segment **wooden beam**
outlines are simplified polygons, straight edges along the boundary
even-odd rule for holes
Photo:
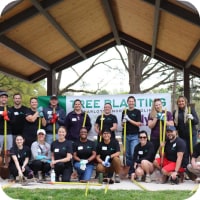
[[[192,51],[192,52],[189,56],[186,62],[185,67],[185,68],[189,68],[197,56],[199,55],[200,51],[200,40],[199,40],[196,45]]]
[[[32,4],[39,10],[42,15],[46,17],[46,18],[53,26],[67,41],[80,55],[82,57],[85,59],[87,58],[86,56],[78,46],[72,39],[64,30],[56,21],[48,12],[44,9],[43,8],[37,0],[31,0]]]
[[[7,37],[2,35],[1,37],[0,35],[0,43],[1,43],[8,48],[29,60],[34,63],[38,65],[42,68],[48,71],[49,70],[50,70],[49,64],[47,63],[43,60],[34,54],[29,51],[12,40]]]
[[[33,6],[23,11],[18,14],[17,14],[9,19],[1,23],[0,24],[0,35],[2,35],[11,29],[22,23],[27,20],[33,17],[38,14],[39,14],[39,11]],[[46,10],[64,0],[44,0],[41,2],[42,8]]]
[[[170,13],[185,20],[198,26],[200,26],[200,22],[199,15],[183,8],[184,7],[181,7],[170,2],[165,0],[164,2],[163,0],[160,6],[161,11],[162,10]],[[142,0],[153,5],[155,5],[156,0]]]
[[[160,19],[160,12],[159,7],[160,9],[160,4],[162,0],[156,0],[155,10],[154,15],[154,24],[153,29],[152,42],[151,57],[152,58],[154,57],[156,45],[157,45],[158,31]]]
[[[107,0],[103,0],[101,1],[104,8],[104,10],[106,14],[108,20],[111,27],[111,29],[112,31],[117,44],[117,45],[121,45],[121,42],[119,36],[118,30],[116,24],[113,13],[110,3],[111,2]]]

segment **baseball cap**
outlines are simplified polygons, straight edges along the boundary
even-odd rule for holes
[[[7,92],[3,91],[0,91],[0,96],[7,96],[8,98],[8,96]]]
[[[58,99],[56,95],[55,94],[51,96],[50,99],[51,100],[55,99],[56,101]]]
[[[44,133],[42,134],[46,135],[46,131],[43,129],[38,129],[37,131],[37,135],[40,133]]]
[[[167,126],[166,129],[166,131],[176,131],[176,127],[174,126]]]

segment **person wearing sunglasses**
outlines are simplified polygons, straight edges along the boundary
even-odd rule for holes
[[[153,165],[154,155],[154,147],[152,143],[148,140],[148,135],[146,131],[144,130],[143,130],[139,132],[139,142],[136,146],[134,150],[133,160],[134,166],[134,168],[133,166],[134,171],[131,176],[131,180],[136,179],[139,181],[140,181],[144,178],[145,178],[145,182],[150,183],[151,181],[151,173],[152,173],[154,169]]]
[[[86,127],[82,127],[80,130],[80,140],[74,143],[74,151],[73,155],[74,161],[74,167],[76,170],[78,174],[78,177],[79,181],[89,181],[91,178],[93,172],[94,166],[94,161],[96,157],[96,149],[95,144],[94,142],[87,139],[88,132]]]
[[[46,131],[43,129],[39,129],[37,132],[37,141],[33,142],[31,146],[32,159],[30,163],[30,166],[34,173],[34,174],[38,179],[38,181],[42,181],[45,180],[45,174],[49,172],[51,168],[50,164],[51,160],[50,161],[51,157],[50,144],[48,144],[45,140],[46,135]]]

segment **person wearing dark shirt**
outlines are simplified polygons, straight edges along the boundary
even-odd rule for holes
[[[40,115],[38,109],[37,111],[38,105],[38,101],[36,97],[31,97],[30,100],[30,109],[29,107],[26,111],[26,118],[23,132],[23,136],[25,139],[25,145],[27,145],[30,149],[32,144],[32,143],[36,141],[37,139],[37,131],[40,127],[39,126],[39,121]],[[43,125],[47,122],[46,121],[43,116],[41,125],[42,123]]]
[[[8,99],[8,95],[5,91],[1,91],[0,94],[0,150],[5,150],[9,151],[10,149],[13,145],[13,135],[11,129],[12,118],[10,109],[7,105]],[[4,136],[6,132],[7,138],[6,136],[6,141],[5,140],[4,142],[5,138]],[[4,149],[4,147],[5,141],[6,143],[6,149]],[[5,122],[7,126],[7,129],[5,129]],[[7,162],[6,160],[6,164],[7,166]]]
[[[177,108],[173,113],[174,123],[178,132],[179,137],[183,139],[185,141],[186,145],[186,152],[185,152],[187,156],[187,164],[189,164],[191,150],[190,149],[190,137],[189,120],[191,120],[192,130],[192,148],[193,150],[193,146],[197,143],[197,132],[196,125],[198,125],[199,121],[198,115],[193,107],[191,107],[191,111],[189,114],[189,110],[187,98],[183,96],[179,96],[177,100]]]
[[[111,114],[112,108],[111,104],[110,103],[107,103],[104,105],[104,109],[103,114],[98,116],[95,123],[95,130],[98,135],[98,139],[97,140],[99,141],[101,135],[102,138],[101,131],[103,130],[99,130],[102,128],[103,129],[110,129],[111,133],[111,137],[114,138],[115,138],[115,132],[117,129],[118,123],[117,125],[118,121],[117,123],[117,117],[115,115]]]
[[[162,103],[161,99],[154,99],[154,102],[153,100],[151,111],[148,117],[148,127],[151,129],[150,140],[153,143],[154,147],[154,156],[156,156],[156,154],[159,148],[160,144],[160,126],[162,127],[162,131],[163,131],[165,115],[165,110],[162,109]],[[168,126],[172,126],[174,125],[173,121],[173,117],[171,113],[172,112],[167,111],[166,114],[166,125]]]
[[[200,163],[197,159],[200,155],[200,143],[197,143],[194,147],[192,156],[191,163],[187,165],[187,170],[191,173],[192,173],[193,176],[192,177],[193,181],[195,179],[196,182],[199,182],[200,180]]]
[[[12,121],[11,127],[12,129],[12,134],[15,136],[20,134],[21,136],[23,133],[23,132],[25,121],[25,116],[27,108],[27,107],[22,105],[22,97],[20,93],[15,93],[13,96],[13,101],[14,105],[12,106],[10,110],[11,110],[11,115],[13,120]]]
[[[74,110],[67,114],[65,121],[65,126],[68,132],[67,137],[67,139],[72,141],[75,142],[79,140],[79,132],[81,127],[86,127],[88,132],[90,131],[92,125],[91,124],[90,118],[88,114],[81,110],[81,100],[77,99],[74,102]],[[85,116],[86,116],[85,123],[86,124],[83,124]]]
[[[120,157],[120,149],[119,142],[115,139],[111,139],[111,133],[109,129],[103,131],[102,142],[99,142],[97,145],[96,153],[97,153],[96,159],[98,163],[97,165],[97,169],[96,169],[98,173],[103,173],[103,174],[108,177],[104,179],[104,182],[109,181],[109,183],[113,183],[112,177],[114,172],[115,174],[115,181],[116,183],[120,183],[120,179],[119,175],[121,167]]]
[[[96,157],[96,153],[95,144],[94,142],[87,139],[87,129],[84,127],[83,126],[80,130],[80,141],[75,142],[74,145],[74,151],[73,155],[74,161],[74,168],[77,170],[79,181],[89,181],[91,178],[93,172],[94,166],[94,160]]]
[[[154,155],[154,147],[152,143],[148,140],[148,135],[146,131],[143,130],[139,132],[139,144],[137,144],[134,150],[133,160],[134,166],[134,173],[132,173],[131,178],[134,179],[136,178],[140,181],[143,179],[141,178],[145,176],[145,182],[149,183],[150,181],[151,183],[151,178],[150,174],[152,173],[154,169],[153,165]]]
[[[157,169],[161,170],[163,175],[162,178],[162,183],[165,183],[169,176],[172,183],[178,184],[178,177],[179,173],[183,173],[185,171],[186,165],[186,153],[185,155],[186,145],[184,141],[184,140],[177,136],[176,128],[173,126],[167,126],[166,130],[167,132],[167,138],[166,143],[161,143],[160,150],[164,147],[164,153],[163,158],[156,158],[154,161],[154,165]]]
[[[131,174],[133,173],[133,155],[135,146],[137,145],[139,141],[138,140],[139,127],[141,126],[141,111],[135,108],[135,101],[136,101],[134,96],[129,96],[127,99],[128,108],[125,114],[125,109],[122,113],[122,125],[124,128],[124,124],[126,121],[126,162],[127,166],[129,166],[128,178],[131,178]],[[124,129],[123,127],[122,134],[122,140],[124,143]]]
[[[72,171],[72,157],[73,151],[72,146],[72,142],[66,140],[66,131],[65,127],[61,126],[60,126],[58,130],[58,140],[54,141],[51,145],[51,149],[52,155],[51,160],[51,167],[54,168],[56,176],[56,182],[60,181],[60,176],[62,176],[62,182],[69,182],[71,177]]]
[[[53,141],[53,130],[56,134],[57,132],[59,127],[64,125],[65,121],[65,119],[66,115],[64,110],[60,107],[58,101],[58,97],[56,95],[52,95],[50,98],[50,101],[49,106],[43,109],[44,119],[45,117],[46,123],[45,129],[46,131],[46,139],[47,143],[51,144]],[[54,131],[53,129],[54,126],[53,125],[55,122],[55,130]],[[54,112],[55,110],[55,114]]]
[[[33,173],[28,164],[31,156],[31,151],[29,147],[25,146],[24,145],[24,139],[21,135],[17,135],[15,139],[15,143],[14,145],[10,150],[11,159],[9,164],[9,168],[11,176],[13,176],[13,177],[15,180],[18,175],[19,177],[19,179],[22,180],[24,176],[30,179],[31,178],[33,178]]]

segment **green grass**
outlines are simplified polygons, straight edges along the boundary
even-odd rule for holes
[[[98,190],[90,189],[88,190],[88,194],[89,195],[85,196],[85,190],[77,189],[48,189],[50,190],[44,189],[31,189],[11,188],[7,188],[4,190],[6,194],[13,198],[17,199],[28,200],[68,200],[66,199],[73,200],[127,200],[183,200],[189,197],[190,196],[190,191],[177,191],[173,190],[163,191],[148,191],[128,190],[130,191],[124,190],[108,190],[106,194],[105,195],[104,190]]]

